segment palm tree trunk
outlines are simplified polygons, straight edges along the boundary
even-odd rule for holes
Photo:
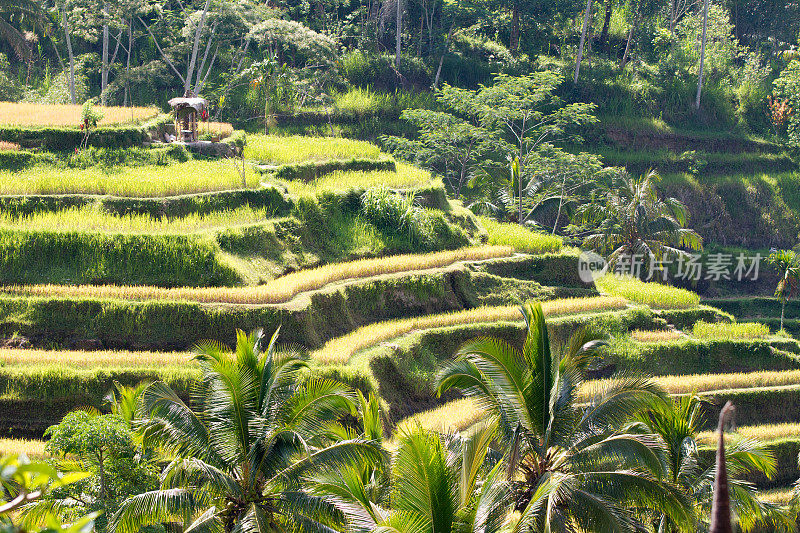
[[[726,465],[724,434],[724,427],[727,419],[731,416],[734,409],[731,402],[726,402],[719,415],[718,432],[718,444],[716,456],[716,467],[711,516],[710,533],[732,533],[729,487]]]
[[[592,12],[593,0],[587,0],[579,47],[577,54],[574,78],[574,83],[578,82],[580,67],[583,56],[586,37],[587,33],[587,29],[589,25]]]
[[[780,330],[783,331],[784,327],[784,316],[786,301],[786,299],[783,299],[782,302],[781,316],[780,323]]]
[[[66,5],[62,4],[62,22],[65,35],[65,39],[67,47],[69,62],[69,90],[71,103],[76,105],[75,75],[74,52],[72,47],[70,31],[66,9]]]
[[[700,105],[700,101],[703,83],[705,51],[707,35],[707,27],[709,4],[709,0],[705,0],[704,4],[701,49],[698,83],[695,106],[699,111]]]

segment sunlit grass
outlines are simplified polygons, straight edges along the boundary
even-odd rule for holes
[[[81,116],[82,110],[82,105],[62,105],[44,104],[0,102],[0,124],[5,125],[34,126],[65,126],[78,128],[82,122]],[[159,113],[158,109],[151,107],[109,107],[95,106],[97,110],[103,113],[103,119],[99,122],[101,126],[142,121],[155,116]]]
[[[695,307],[699,304],[699,297],[696,293],[683,289],[669,286],[654,282],[645,282],[632,277],[608,274],[596,280],[597,288],[602,292],[609,294],[623,297],[633,302],[644,304],[656,309],[671,309]]]
[[[20,150],[21,146],[18,144],[6,141],[0,141],[0,152],[5,151],[15,151]]]
[[[178,218],[167,219],[166,217],[158,218],[145,214],[116,215],[93,206],[69,208],[57,211],[48,211],[16,216],[7,212],[0,212],[0,228],[43,231],[78,231],[128,233],[150,233],[183,234],[230,226],[255,223],[270,218],[273,213],[267,208],[254,209],[248,206],[239,207],[231,210],[217,211],[205,214],[191,214]]]
[[[670,394],[699,393],[720,390],[783,386],[800,384],[800,370],[785,370],[781,371],[766,371],[717,374],[703,374],[659,376],[652,378]],[[583,396],[587,397],[594,394],[609,384],[610,380],[595,380],[585,384],[581,392]]]
[[[233,163],[225,160],[193,160],[186,162],[162,166],[152,165],[106,169],[95,167],[84,169],[69,168],[61,169],[39,166],[17,172],[0,171],[0,194],[66,194],[77,193],[139,197],[157,197],[202,192],[258,187],[260,178],[255,172],[247,168],[245,184]]]
[[[25,454],[32,459],[43,459],[49,456],[45,453],[45,442],[41,440],[30,439],[0,438],[0,456]]]
[[[537,253],[557,252],[563,247],[563,241],[560,237],[530,230],[517,224],[509,223],[502,223],[487,217],[480,217],[481,222],[489,234],[488,244],[512,246],[516,251],[536,254]]]
[[[639,342],[652,343],[676,340],[683,336],[676,330],[634,330],[629,333],[631,338]]]
[[[414,331],[456,325],[502,321],[515,321],[522,320],[518,306],[501,306],[497,307],[483,307],[462,311],[382,322],[368,325],[326,343],[323,347],[312,354],[315,359],[324,364],[339,364],[346,363],[352,355],[361,350]],[[624,298],[614,297],[588,297],[547,301],[542,303],[545,314],[551,316],[584,312],[621,309],[627,306],[627,302]]]
[[[791,503],[794,494],[792,489],[788,488],[778,488],[759,492],[758,497],[761,501],[777,505],[785,506]]]
[[[336,171],[326,174],[314,181],[306,182],[297,180],[281,182],[286,186],[290,193],[297,194],[316,194],[326,191],[338,191],[356,189],[365,189],[378,186],[400,189],[407,189],[427,184],[432,180],[431,174],[425,170],[406,164],[397,162],[397,172],[385,171]]]
[[[185,352],[157,352],[145,351],[139,352],[106,350],[90,351],[64,350],[14,349],[2,348],[0,352],[0,367],[12,366],[17,367],[30,367],[41,368],[49,366],[84,368],[151,368],[184,367],[191,362],[193,355]]]
[[[320,161],[336,159],[369,158],[377,159],[380,154],[380,148],[373,144],[363,141],[337,137],[276,136],[262,135],[257,134],[247,136],[247,143],[244,154],[246,159],[252,159],[263,163],[284,164],[305,161]]]
[[[476,401],[471,398],[461,398],[432,409],[415,414],[399,422],[395,431],[411,430],[418,425],[425,429],[442,433],[451,433],[465,430],[486,416],[485,412],[479,408]]]
[[[706,339],[749,339],[765,337],[770,334],[769,327],[761,323],[751,322],[735,323],[710,323],[703,321],[695,323],[692,332],[695,337]]]
[[[331,264],[312,269],[303,270],[275,279],[264,285],[249,287],[235,287],[203,288],[183,287],[170,289],[148,286],[85,285],[76,286],[64,285],[36,285],[3,287],[2,291],[7,293],[34,296],[63,296],[124,299],[135,300],[179,300],[209,303],[258,304],[270,304],[286,302],[302,292],[318,289],[336,281],[448,266],[458,261],[479,260],[509,256],[513,251],[507,247],[482,246],[424,254],[409,254]]]
[[[726,433],[726,440],[734,440],[740,438],[756,439],[765,442],[788,438],[800,437],[800,423],[780,423],[778,424],[768,424],[752,426],[746,426],[738,427],[733,431]],[[716,442],[717,436],[715,432],[711,431],[705,431],[698,434],[698,441],[708,444]]]

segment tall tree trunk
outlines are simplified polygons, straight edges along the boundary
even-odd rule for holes
[[[574,83],[578,82],[580,68],[583,57],[584,49],[588,26],[589,26],[592,12],[593,0],[587,0],[584,19],[576,62],[574,77]]]
[[[460,5],[460,0],[456,4],[454,13],[450,28],[448,32],[445,44],[445,47],[440,58],[433,86],[434,90],[438,88],[438,85],[443,64],[443,60],[446,54],[448,53],[451,40],[454,30],[456,19],[456,14]]]
[[[606,5],[603,28],[602,29],[600,39],[600,44],[601,46],[605,45],[607,55],[610,54],[610,46],[609,35],[610,23],[613,12],[613,0],[607,0]]]
[[[704,5],[701,47],[699,71],[697,92],[695,106],[699,111],[703,81],[704,71],[704,64],[707,34],[707,28],[709,4],[709,0],[705,0]]]
[[[130,97],[130,87],[129,76],[131,59],[132,41],[132,26],[133,22],[132,17],[129,19],[128,30],[128,41],[127,54],[125,76],[124,99],[123,106],[128,106]]]
[[[108,3],[104,1],[103,8],[102,44],[101,88],[100,102],[102,106],[107,106],[107,88],[108,80],[109,58],[109,37],[108,14]]]
[[[780,323],[780,328],[781,332],[783,332],[784,324],[784,316],[786,301],[785,298],[782,302],[781,314]]]
[[[629,31],[629,34],[627,39],[626,46],[620,67],[621,71],[624,69],[628,59],[629,54],[632,41],[634,35],[640,20],[639,7],[637,5],[637,10],[634,22]]]
[[[513,53],[517,53],[519,49],[520,31],[519,0],[514,0],[512,7],[512,13],[510,37],[510,49]]]
[[[395,65],[399,70],[400,64],[401,54],[402,20],[402,0],[395,0],[396,4],[396,52]]]
[[[206,0],[202,14],[197,28],[195,34],[192,52],[186,76],[184,79],[184,93],[186,93],[190,90],[196,63],[200,39],[211,0]]]
[[[69,61],[69,88],[71,103],[76,104],[75,73],[74,56],[74,52],[72,47],[70,31],[66,9],[66,5],[62,3],[62,20]]]
[[[206,64],[217,26],[216,22],[212,27],[199,68],[197,68],[196,79],[194,87],[194,93],[198,95],[200,94],[199,91],[201,83],[201,76]]]

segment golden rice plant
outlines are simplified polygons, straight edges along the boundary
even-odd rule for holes
[[[0,125],[32,126],[77,127],[81,124],[82,105],[62,105],[23,103],[0,102]],[[137,123],[156,116],[160,111],[154,107],[95,107],[103,113],[103,119],[98,124],[102,126],[135,122]]]
[[[97,206],[72,207],[56,211],[44,211],[19,215],[7,212],[0,212],[0,228],[45,231],[82,231],[116,233],[139,233],[182,234],[193,233],[236,225],[252,224],[272,217],[272,211],[268,208],[252,208],[247,205],[228,210],[199,214],[194,213],[178,218],[154,217],[148,214],[129,214],[119,215],[108,212]]]
[[[18,144],[6,141],[0,141],[0,152],[3,151],[15,151],[20,150],[21,146]]]
[[[653,379],[670,394],[683,394],[695,392],[699,393],[720,390],[796,385],[800,384],[800,370],[784,370],[782,371],[764,371],[737,373],[658,376]],[[581,393],[582,397],[586,398],[598,392],[609,384],[609,380],[595,380],[584,384]]]
[[[381,148],[368,142],[338,137],[280,136],[255,134],[247,136],[247,143],[244,153],[245,158],[265,163],[280,164],[294,163],[304,161],[320,161],[340,159],[365,158],[378,158]]]
[[[225,160],[192,160],[163,166],[151,165],[106,168],[94,167],[84,169],[70,168],[56,170],[45,166],[37,166],[14,172],[6,170],[0,172],[0,194],[105,194],[130,197],[161,197],[192,193],[239,189],[243,186],[239,172],[232,162]],[[259,176],[248,168],[245,179],[247,188],[256,188],[260,186]]]
[[[386,274],[390,274],[448,266],[460,261],[480,260],[510,256],[513,252],[509,247],[481,246],[423,254],[406,254],[374,259],[365,259],[342,263],[336,263],[312,269],[299,271],[273,280],[263,285],[248,287],[219,287],[197,288],[192,287],[164,288],[148,286],[86,285],[40,285],[8,286],[1,289],[5,293],[34,296],[64,296],[123,299],[132,300],[170,300],[193,301],[205,303],[257,304],[274,304],[287,302],[300,293],[318,289],[332,283],[349,279],[357,279]]]
[[[699,321],[694,324],[692,332],[695,337],[703,339],[746,339],[761,338],[770,335],[769,327],[761,323],[754,322],[710,323],[703,321]]]
[[[49,457],[45,451],[45,442],[41,440],[27,439],[4,438],[0,438],[0,456],[25,454],[32,459],[43,459]]]
[[[733,431],[726,434],[726,439],[733,440],[740,438],[756,439],[765,442],[783,439],[800,437],[800,423],[779,423],[777,424],[768,424],[752,426],[744,426],[738,427]],[[711,444],[715,442],[717,437],[715,432],[711,431],[705,431],[698,434],[698,441],[707,444]]]
[[[353,354],[361,350],[414,331],[448,326],[501,321],[519,321],[521,317],[518,306],[500,306],[496,307],[482,307],[461,311],[374,323],[363,327],[343,336],[329,341],[311,355],[322,364],[342,364],[347,362]],[[627,302],[624,298],[614,297],[586,297],[584,298],[569,298],[542,302],[545,314],[550,316],[615,309],[621,309],[627,306]]]
[[[791,504],[795,495],[794,491],[790,488],[780,488],[768,490],[758,492],[758,499],[764,502],[775,505],[784,506]]]
[[[396,431],[410,430],[418,425],[425,429],[442,433],[451,433],[465,430],[483,418],[485,413],[473,398],[461,398],[432,409],[418,413],[402,420],[397,425]]]
[[[336,171],[326,174],[315,180],[308,182],[293,180],[281,182],[291,193],[301,195],[305,194],[312,195],[327,191],[336,191],[356,189],[365,189],[378,186],[400,189],[407,189],[421,186],[429,183],[433,178],[429,172],[411,165],[398,162],[396,166],[396,172],[386,171]]]
[[[609,294],[623,297],[632,302],[644,304],[657,309],[674,309],[694,307],[699,305],[699,295],[693,292],[655,282],[644,282],[636,278],[611,274],[608,274],[596,280],[597,288],[602,292]]]
[[[679,332],[675,330],[638,330],[638,329],[630,332],[629,334],[631,338],[639,342],[650,343],[662,342],[680,339],[683,335]]]
[[[101,350],[91,352],[72,350],[48,350],[32,349],[24,350],[4,348],[0,348],[0,366],[28,366],[40,368],[52,365],[63,367],[90,368],[163,368],[173,366],[184,366],[192,360],[193,354],[184,352],[158,352],[144,351],[140,352]]]
[[[535,254],[561,251],[563,244],[563,239],[557,236],[534,231],[514,223],[503,223],[487,217],[481,217],[480,219],[489,236],[488,244],[512,246],[516,251]]]

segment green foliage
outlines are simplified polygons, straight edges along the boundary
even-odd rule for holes
[[[781,117],[785,120],[780,124],[772,124],[778,129],[785,129],[791,141],[795,143],[800,143],[800,88],[800,59],[792,59],[781,72],[777,79],[773,81],[773,95],[781,102],[785,102],[789,107],[789,117]]]
[[[792,250],[776,250],[770,254],[767,260],[779,273],[779,280],[774,293],[782,302],[780,329],[783,330],[784,310],[788,299],[797,294],[800,289],[800,255]]]
[[[374,442],[349,434],[339,421],[340,417],[358,416],[355,397],[344,385],[330,380],[300,380],[306,364],[295,352],[278,349],[276,333],[269,342],[259,333],[248,335],[239,330],[235,352],[231,353],[214,343],[198,345],[197,357],[203,374],[192,409],[160,381],[150,385],[142,392],[141,409],[146,446],[154,446],[177,458],[166,469],[160,489],[136,495],[124,502],[109,524],[109,532],[133,532],[144,526],[187,516],[206,527],[258,531],[265,520],[278,521],[281,528],[301,527],[319,531],[328,526],[343,526],[343,520],[332,501],[305,491],[302,481],[315,474],[380,462],[383,456]]]
[[[49,533],[88,533],[94,530],[94,521],[99,513],[92,513],[74,520],[71,524],[65,524],[51,512],[42,513],[38,524],[31,524],[25,516],[22,524],[15,524],[16,514],[21,508],[35,505],[37,500],[48,495],[49,491],[60,489],[79,482],[90,474],[85,472],[60,473],[51,463],[32,461],[24,455],[0,457],[0,485],[3,489],[3,495],[0,499],[0,529],[5,533],[22,533],[26,532]],[[10,498],[7,502],[6,497]]]
[[[88,100],[82,105],[81,115],[81,119],[84,128],[96,128],[99,122],[103,119],[104,113],[99,109],[95,107],[92,100]]]

